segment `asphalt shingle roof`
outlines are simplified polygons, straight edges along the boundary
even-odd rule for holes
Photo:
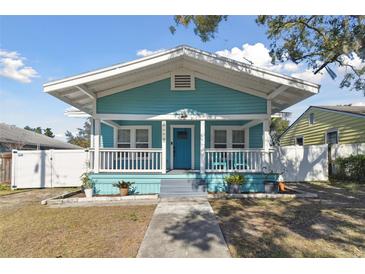
[[[53,138],[27,130],[3,123],[0,123],[0,143],[14,143],[28,145],[36,145],[43,146],[51,148],[66,149],[81,149],[81,147],[64,142],[58,140]]]
[[[365,115],[365,106],[352,106],[348,105],[348,106],[343,105],[341,106],[315,106],[313,107],[321,108],[325,109],[338,111],[350,113],[356,114]]]

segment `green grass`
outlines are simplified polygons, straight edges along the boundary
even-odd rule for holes
[[[18,193],[26,191],[27,190],[11,190],[11,189],[10,185],[0,184],[0,196],[2,196],[12,194]]]

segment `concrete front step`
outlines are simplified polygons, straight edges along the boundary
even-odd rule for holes
[[[207,197],[206,184],[204,180],[196,179],[198,180],[190,179],[166,179],[162,180],[161,179],[160,197]]]

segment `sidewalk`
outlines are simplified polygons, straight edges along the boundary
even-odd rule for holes
[[[162,199],[155,211],[138,253],[137,257],[172,258],[195,258],[199,257],[214,258],[230,258],[229,252],[218,223],[211,207],[206,198],[194,199],[182,199],[171,198],[169,199]]]

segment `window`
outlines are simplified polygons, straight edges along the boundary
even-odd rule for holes
[[[118,148],[150,148],[151,146],[151,130],[149,126],[128,126],[124,127],[124,126],[118,130],[117,145]]]
[[[118,148],[131,148],[131,130],[129,129],[119,129],[118,132],[118,143],[117,141]]]
[[[244,130],[232,130],[232,148],[244,148],[245,138],[244,134]]]
[[[225,130],[215,130],[214,133],[214,148],[227,148],[227,131]]]
[[[171,79],[171,90],[194,90],[195,88],[195,80],[194,75],[193,75],[190,73],[180,72],[182,73],[172,74]]]
[[[214,148],[245,148],[245,132],[242,128],[241,126],[212,126],[211,133],[212,131],[212,137],[211,146]]]
[[[326,136],[326,140],[327,144],[337,144],[338,142],[338,132],[337,130],[333,130],[328,132],[327,132]]]
[[[149,147],[148,134],[148,129],[136,129],[136,135],[135,133],[136,139],[136,148],[147,148]]]
[[[302,137],[296,137],[295,140],[295,144],[299,146],[303,146],[304,144],[304,138]]]
[[[315,118],[314,113],[310,113],[309,118],[309,124],[314,124],[315,122]]]

